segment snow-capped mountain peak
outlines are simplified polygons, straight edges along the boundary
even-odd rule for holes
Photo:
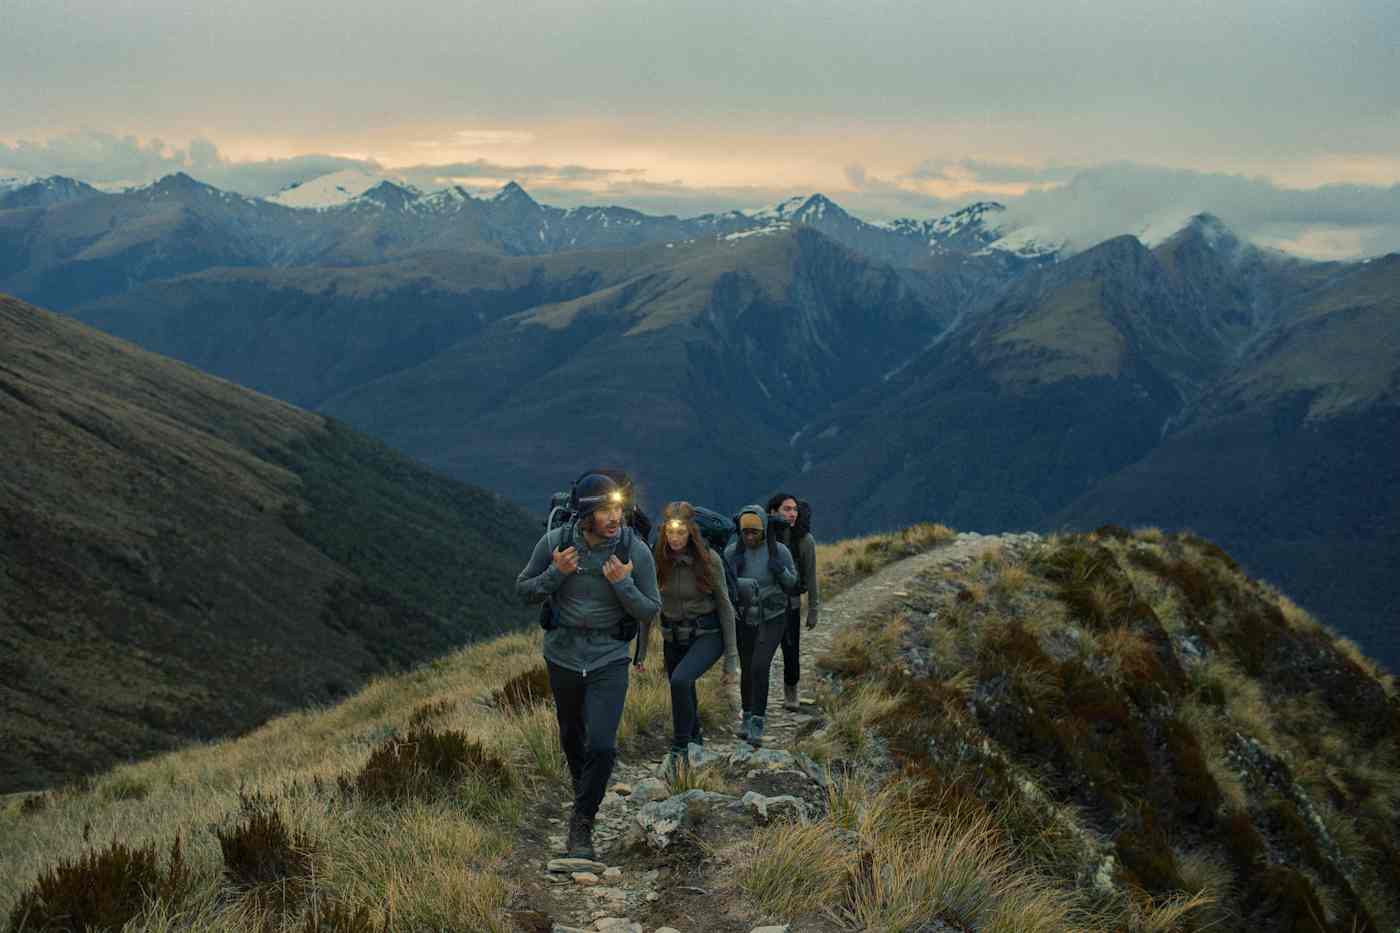
[[[346,169],[316,177],[290,186],[265,199],[284,206],[298,208],[322,209],[344,205],[387,180],[385,176],[366,172],[356,169]]]

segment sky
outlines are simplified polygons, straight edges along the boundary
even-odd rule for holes
[[[1190,209],[1211,210],[1257,238],[1323,256],[1400,251],[1400,4],[1390,0],[1060,0],[787,0],[676,2],[665,0],[411,0],[392,6],[355,0],[227,0],[219,5],[170,0],[0,0],[0,173],[60,173],[106,183],[142,183],[174,169],[243,193],[262,195],[325,171],[354,166],[391,174],[432,190],[453,183],[484,192],[516,179],[545,204],[616,203],[660,214],[757,207],[797,193],[821,191],[864,218],[929,217],[977,199],[998,199],[1034,222],[1069,213],[1077,237]]]

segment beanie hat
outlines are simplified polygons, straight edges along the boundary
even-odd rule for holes
[[[574,486],[572,506],[579,518],[586,517],[611,500],[621,503],[621,492],[616,482],[604,475],[595,473],[583,476]]]
[[[763,531],[764,527],[764,519],[754,512],[746,511],[739,515],[739,526],[741,531],[746,530],[754,530]]]

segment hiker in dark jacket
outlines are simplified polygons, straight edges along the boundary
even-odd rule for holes
[[[660,608],[654,561],[645,541],[623,522],[623,495],[615,482],[599,474],[589,474],[576,483],[570,505],[577,518],[547,533],[537,544],[529,562],[517,577],[516,590],[528,603],[551,599],[554,619],[544,638],[544,652],[559,725],[561,743],[573,781],[574,803],[568,831],[567,855],[593,859],[592,827],[616,760],[616,737],[626,697],[629,677],[629,644],[641,622],[651,619]]]
[[[665,767],[671,777],[689,766],[688,746],[692,743],[703,744],[699,716],[696,682],[720,657],[724,657],[723,684],[732,684],[737,676],[738,660],[734,613],[727,589],[722,557],[705,542],[694,520],[695,511],[689,502],[672,502],[666,506],[654,554],[662,605],[659,619],[663,641],[663,658],[670,685],[673,720],[673,742]],[[635,664],[640,671],[645,662],[651,623],[642,624]]]
[[[810,509],[800,508],[797,498],[789,493],[781,492],[769,498],[767,505],[769,515],[783,519],[787,527],[781,531],[779,538],[794,556],[799,578],[799,595],[789,597],[784,636],[781,644],[784,674],[784,708],[794,712],[800,710],[799,684],[800,680],[800,637],[802,626],[802,592],[807,595],[806,628],[810,630],[816,627],[819,618],[820,598],[816,567],[816,543],[810,531]],[[801,521],[804,510],[808,519]]]
[[[791,553],[766,529],[770,522],[764,510],[759,505],[750,505],[741,510],[738,516],[740,535],[726,547],[725,557],[739,580],[742,605],[746,606],[745,624],[739,626],[740,688],[743,715],[740,736],[755,746],[761,745],[765,723],[771,664],[784,632],[788,597],[798,592],[798,577]]]

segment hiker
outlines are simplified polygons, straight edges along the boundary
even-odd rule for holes
[[[574,518],[543,535],[516,581],[517,593],[531,603],[549,599],[551,607],[543,648],[560,731],[560,739],[572,779],[574,799],[566,849],[569,857],[593,859],[592,831],[594,818],[606,790],[616,759],[616,738],[629,683],[629,645],[641,622],[652,618],[660,608],[654,561],[644,539],[623,522],[624,496],[616,481],[594,472],[575,482],[568,504]]]
[[[745,624],[739,626],[740,684],[742,716],[739,735],[754,746],[760,746],[764,730],[772,659],[783,636],[789,596],[797,593],[798,577],[792,555],[776,536],[781,519],[769,518],[762,507],[750,504],[736,516],[741,536],[728,544],[725,555],[739,581],[742,605],[746,606]]]
[[[771,496],[767,503],[768,514],[783,519],[787,526],[778,537],[787,546],[795,561],[799,579],[798,594],[789,597],[784,635],[781,644],[784,684],[784,708],[791,711],[800,711],[800,648],[802,592],[807,594],[806,629],[814,629],[819,619],[820,598],[816,568],[816,544],[810,529],[811,511],[807,503],[786,492],[781,492]]]
[[[688,748],[691,743],[703,745],[696,682],[723,655],[722,681],[727,687],[735,681],[738,663],[734,610],[727,587],[723,558],[706,543],[695,521],[695,509],[689,502],[679,501],[666,505],[654,555],[662,606],[659,618],[663,642],[663,658],[670,685],[673,725],[673,741],[664,769],[671,778],[690,766]],[[651,622],[642,624],[634,666],[644,669]]]

